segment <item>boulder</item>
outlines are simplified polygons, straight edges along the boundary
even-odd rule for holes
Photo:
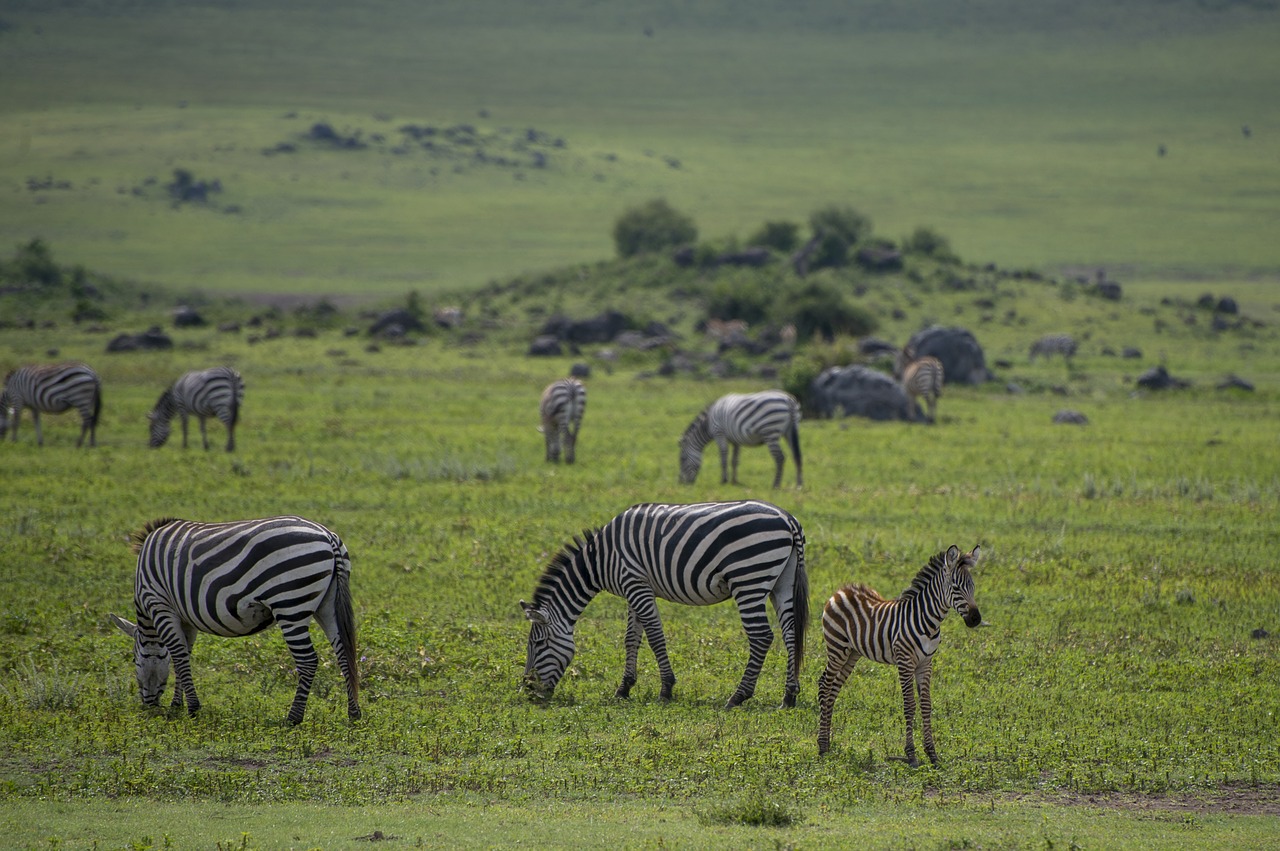
[[[1160,365],[1145,371],[1136,381],[1137,385],[1144,388],[1153,390],[1176,389],[1188,387],[1190,383],[1184,380],[1175,378],[1168,373],[1164,366]]]
[[[962,328],[934,326],[916,333],[909,341],[906,348],[915,358],[930,356],[937,358],[942,364],[946,383],[980,384],[995,378],[986,365],[984,352],[970,331]]]
[[[165,350],[173,348],[173,340],[156,325],[146,331],[136,335],[122,334],[112,339],[105,348],[107,352],[121,352],[145,350]]]
[[[809,389],[809,404],[819,417],[860,416],[876,420],[922,421],[924,415],[899,383],[884,373],[859,365],[827,368],[813,380]]]

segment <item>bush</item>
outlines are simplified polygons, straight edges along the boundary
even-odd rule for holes
[[[872,231],[872,223],[870,219],[850,207],[833,205],[813,212],[809,221],[812,232],[820,238],[819,246],[810,263],[811,270],[827,267],[838,268],[847,264],[850,252],[855,245],[869,237]]]
[[[767,247],[783,253],[793,252],[799,245],[799,225],[793,222],[777,221],[767,222],[747,240],[747,245]]]
[[[905,253],[930,257],[939,261],[949,263],[954,263],[960,261],[958,257],[953,251],[947,238],[928,227],[921,226],[916,228],[909,237],[903,240],[902,248]]]
[[[712,286],[707,298],[707,314],[709,318],[728,320],[741,319],[753,325],[762,322],[769,317],[775,298],[776,282],[765,280],[759,273],[719,277]]]
[[[873,333],[878,329],[878,320],[866,310],[851,303],[842,288],[832,281],[809,280],[780,294],[777,301],[779,309],[774,316],[774,321],[783,324],[789,322],[795,324],[798,340],[807,341],[816,337],[829,341],[840,335],[863,336]]]
[[[695,242],[697,238],[697,229],[692,219],[671,208],[664,199],[656,199],[638,207],[628,209],[615,223],[613,235],[618,256],[624,258]]]

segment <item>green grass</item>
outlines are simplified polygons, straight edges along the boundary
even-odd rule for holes
[[[609,225],[626,207],[660,196],[694,217],[706,237],[744,235],[768,219],[800,219],[829,202],[854,203],[891,239],[927,224],[948,235],[964,257],[1019,267],[1105,266],[1128,277],[1275,276],[1274,127],[1265,116],[1277,82],[1271,56],[1280,15],[1243,6],[1217,12],[1194,3],[1073,4],[1072,9],[997,2],[966,5],[967,20],[943,4],[810,4],[804,12],[716,3],[685,11],[662,4],[554,6],[379,3],[356,12],[339,5],[196,6],[162,2],[106,12],[103,4],[23,4],[7,14],[0,63],[0,181],[11,200],[0,208],[0,244],[42,236],[78,262],[122,276],[215,292],[393,295],[476,287],[491,279],[610,255]],[[479,165],[385,150],[262,155],[321,120],[368,137],[410,123],[520,131],[531,127],[567,141],[543,171]],[[161,197],[130,194],[152,176],[164,183],[178,166],[224,183],[220,206],[237,205],[239,214],[169,206]],[[27,179],[68,181],[71,188],[28,191]]]

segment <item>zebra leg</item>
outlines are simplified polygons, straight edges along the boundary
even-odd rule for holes
[[[915,695],[915,679],[914,672],[908,664],[900,662],[898,666],[900,684],[903,696],[905,720],[906,724],[905,747],[905,759],[913,767],[917,767],[919,763],[916,753],[914,742],[914,726],[916,706]]]
[[[831,727],[835,702],[839,693],[860,657],[850,650],[833,650],[828,645],[827,663],[818,683],[819,701],[820,709],[818,735],[818,752],[820,756],[826,753],[830,747]]]
[[[740,450],[741,446],[737,444],[733,444],[732,449],[732,475],[731,480],[734,485],[738,484],[738,473]]]
[[[562,439],[565,452],[565,464],[573,464],[575,461],[575,456],[576,442],[574,433],[566,427]]]
[[[226,451],[231,453],[235,448],[235,440],[234,436],[235,422],[231,421],[225,424],[227,428],[228,435],[226,447]]]
[[[931,698],[930,693],[931,663],[926,663],[916,674],[915,679],[919,697],[922,731],[922,737],[925,751],[931,763],[936,766],[938,762],[931,725]]]
[[[183,410],[180,414],[180,419],[182,428],[183,442],[183,447],[185,450],[188,446],[188,414]]]
[[[660,700],[666,702],[671,700],[676,679],[670,662],[661,621],[652,592],[645,588],[628,597],[629,612],[633,612],[643,631],[659,667],[661,682]]]
[[[310,689],[318,666],[318,657],[310,637],[307,622],[300,623],[280,623],[280,627],[297,669],[299,678],[297,689],[287,716],[287,723],[294,726],[298,725],[303,719]]]
[[[722,478],[721,483],[725,484],[729,481],[728,474],[728,442],[722,435],[716,439],[720,454],[722,473]],[[734,449],[734,481],[736,484],[737,448],[735,444]]]
[[[741,682],[727,703],[725,708],[734,708],[752,697],[769,648],[773,640],[773,630],[769,624],[763,598],[745,600],[739,599],[738,606],[749,643],[749,658]]]
[[[775,477],[773,485],[775,489],[780,487],[784,466],[784,454],[776,438],[767,442],[767,448],[775,463]]]
[[[558,429],[554,426],[548,426],[544,432],[546,449],[545,460],[549,462],[559,463],[560,458],[560,446]]]
[[[36,435],[38,446],[43,446],[43,441],[41,423],[40,412],[38,408],[32,408],[33,416],[34,428]],[[16,441],[16,416],[15,419],[15,427],[14,432]]]
[[[83,446],[85,438],[90,433],[90,418],[82,416],[82,429],[76,445],[78,449]],[[91,448],[94,444],[93,441],[90,442]]]
[[[200,430],[203,448],[206,452],[209,448],[206,418],[203,416],[198,416],[197,418]]]
[[[169,651],[175,677],[174,694],[171,703],[171,709],[181,709],[185,700],[187,710],[190,715],[195,715],[199,709],[201,704],[196,694],[190,663],[196,632],[194,626],[180,622],[170,616],[161,616],[156,618],[156,628]]]
[[[797,652],[797,632],[798,626],[794,610],[794,602],[784,608],[779,616],[779,627],[788,656],[785,691],[782,706],[786,708],[794,708],[800,688],[799,679],[800,661]]]
[[[639,620],[633,609],[629,605],[627,617],[627,626],[625,640],[625,649],[626,657],[622,682],[615,693],[615,697],[622,698],[629,698],[630,690],[637,681],[637,671],[638,653],[643,640],[643,631]]]
[[[352,668],[354,654],[349,652],[339,627],[339,618],[336,607],[342,604],[337,601],[336,589],[327,593],[314,617],[329,641],[336,655],[341,673],[347,690],[349,719],[353,721],[360,719],[361,715],[358,699],[357,671]]]

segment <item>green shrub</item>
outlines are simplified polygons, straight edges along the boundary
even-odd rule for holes
[[[905,253],[929,257],[944,263],[957,263],[959,259],[952,249],[948,239],[931,228],[924,226],[919,226],[910,235],[903,240],[902,249]]]
[[[869,218],[850,207],[833,205],[812,212],[809,222],[812,232],[820,238],[819,246],[810,261],[810,269],[837,268],[846,265],[852,248],[869,237],[872,231],[872,223]]]
[[[763,224],[760,229],[751,235],[747,241],[747,245],[767,247],[785,253],[794,251],[799,245],[799,225],[793,222],[783,221],[771,221]]]
[[[697,238],[697,229],[692,219],[669,206],[664,199],[655,199],[641,206],[632,208],[623,213],[615,223],[613,235],[618,256],[624,258],[695,242]]]
[[[831,279],[807,279],[778,294],[773,320],[780,324],[795,324],[798,341],[808,341],[816,337],[829,341],[840,335],[863,336],[877,331],[879,323],[871,313],[852,303],[843,288]]]

